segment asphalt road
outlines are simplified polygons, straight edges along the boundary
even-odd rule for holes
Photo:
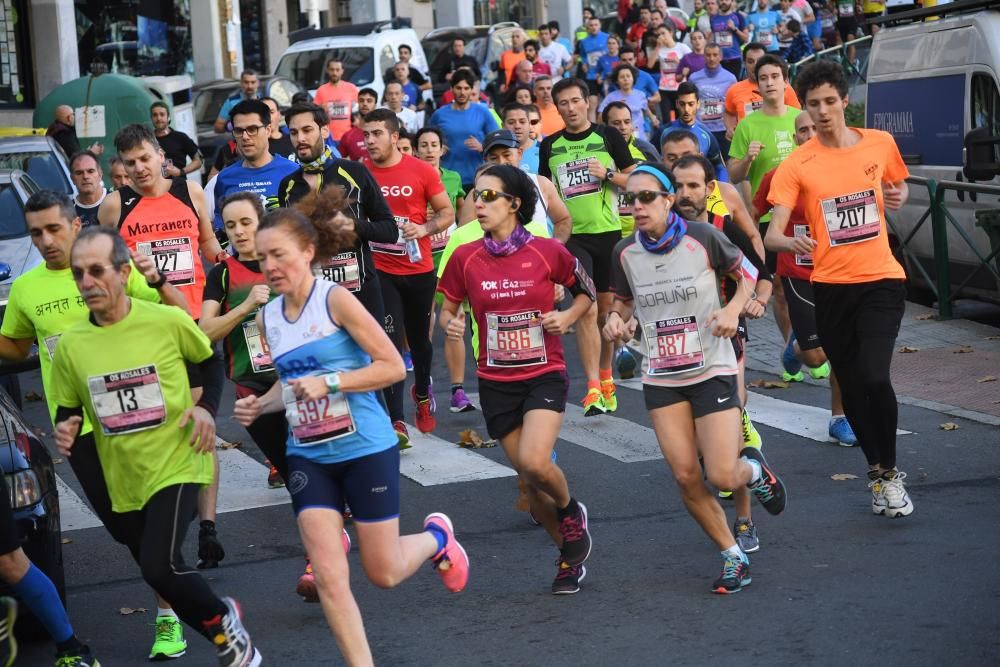
[[[356,552],[351,555],[353,589],[361,607],[377,665],[693,665],[726,663],[820,665],[986,665],[1000,660],[1000,578],[995,559],[1000,550],[1000,434],[997,428],[902,404],[899,425],[913,434],[899,436],[900,467],[908,473],[915,514],[897,521],[871,515],[862,452],[810,439],[788,430],[758,424],[766,454],[787,483],[790,503],[781,517],[755,512],[762,548],[752,556],[753,584],[736,596],[715,596],[708,591],[721,566],[719,554],[684,510],[663,459],[626,462],[564,440],[556,448],[574,495],[588,504],[594,545],[582,591],[573,597],[549,594],[556,553],[543,532],[514,508],[516,489],[513,476],[426,486],[402,479],[403,530],[418,530],[427,512],[449,512],[472,561],[470,584],[462,594],[448,594],[429,565],[394,591],[379,590],[365,580]],[[228,553],[221,567],[208,575],[214,589],[242,601],[247,625],[269,665],[342,664],[319,606],[303,603],[293,591],[304,560],[288,504],[220,514],[219,531]],[[121,608],[156,607],[126,551],[97,527],[67,532],[64,549],[70,613],[79,636],[90,644],[104,666],[143,665],[152,639],[155,610],[122,615]],[[438,353],[434,372],[439,381],[438,437],[453,441],[466,426],[485,432],[479,412],[452,416],[446,409],[444,358]],[[649,424],[639,391],[621,388],[618,429],[641,441]],[[827,388],[796,385],[784,390],[754,390],[793,404],[828,407]],[[175,664],[216,665],[210,644],[188,629],[189,653]],[[244,452],[260,460],[260,454],[230,416],[231,398],[218,421],[222,436],[245,442]],[[21,665],[51,664],[51,643],[22,646]],[[51,430],[40,402],[26,407],[32,421]],[[579,371],[572,371],[571,399],[583,396]],[[477,450],[475,454],[506,465],[501,450]],[[41,390],[36,374],[21,377],[24,391]],[[60,464],[58,473],[70,487],[77,488],[68,464]],[[194,562],[195,531],[192,527],[185,550]],[[839,472],[859,476],[842,482],[830,479]],[[958,431],[939,430],[946,420],[959,424]],[[575,359],[575,344],[567,339],[567,359]]]

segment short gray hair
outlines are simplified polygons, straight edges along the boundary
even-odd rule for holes
[[[83,243],[89,242],[98,237],[105,236],[111,239],[112,249],[110,256],[110,260],[115,269],[119,269],[130,262],[131,256],[129,249],[126,243],[116,230],[99,225],[95,225],[84,228],[78,236],[73,245],[74,250],[79,245]]]

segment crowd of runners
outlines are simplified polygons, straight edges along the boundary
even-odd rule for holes
[[[165,108],[154,104],[151,126],[128,125],[115,136],[117,187],[99,194],[100,161],[87,150],[72,157],[74,177],[89,179],[82,204],[48,190],[28,201],[26,221],[44,263],[15,280],[0,330],[0,359],[25,359],[36,344],[57,447],[69,461],[91,506],[114,540],[125,546],[157,600],[156,636],[149,659],[177,658],[186,652],[183,624],[213,643],[223,667],[258,665],[263,661],[234,600],[216,593],[199,572],[225,560],[214,517],[218,488],[215,422],[226,377],[236,386],[234,413],[272,466],[266,484],[288,490],[307,561],[295,591],[320,605],[348,665],[374,662],[347,575],[351,520],[364,572],[377,587],[394,588],[430,561],[449,592],[465,589],[471,564],[446,513],[428,513],[421,533],[400,536],[400,459],[412,445],[407,422],[424,434],[435,431],[438,399],[456,413],[477,410],[522,480],[532,516],[555,544],[554,595],[580,592],[593,544],[587,507],[558,464],[554,451],[567,401],[579,399],[587,416],[598,421],[618,408],[615,378],[639,371],[650,422],[687,510],[720,551],[723,569],[709,590],[734,594],[751,582],[749,554],[762,548],[750,511],[753,497],[772,515],[786,510],[788,493],[745,409],[744,352],[751,321],[772,308],[787,345],[781,360],[786,381],[829,378],[832,390],[831,439],[865,452],[873,512],[896,518],[913,512],[896,459],[896,402],[888,371],[904,305],[903,271],[889,249],[884,215],[905,202],[907,170],[889,134],[846,126],[847,82],[841,64],[820,61],[799,71],[793,90],[781,45],[801,29],[792,3],[742,16],[725,0],[707,0],[706,20],[673,27],[660,4],[642,7],[621,35],[605,35],[592,11],[568,50],[555,23],[542,25],[538,42],[519,32],[502,59],[496,98],[485,100],[460,38],[454,41],[448,100],[418,123],[419,86],[402,60],[383,99],[342,79],[343,64],[333,58],[315,100],[299,99],[282,115],[249,84],[216,125],[231,134],[233,157],[204,188],[183,177],[185,158],[165,163]],[[0,576],[52,633],[60,667],[99,665],[75,634],[52,583],[18,549],[6,488],[0,489]],[[2,598],[0,664],[13,664],[14,598]],[[187,566],[180,554],[187,527],[198,516],[198,567]],[[431,371],[435,336],[441,337],[449,375],[436,390]],[[474,406],[465,390],[467,352],[475,361],[480,406]],[[586,377],[581,393],[570,397],[569,367]],[[577,353],[565,354],[561,338],[574,331]],[[273,147],[279,134],[292,146],[287,158]],[[718,498],[731,496],[735,510],[731,521]]]

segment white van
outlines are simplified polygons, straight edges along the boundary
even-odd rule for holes
[[[882,19],[884,27],[874,36],[868,68],[866,126],[892,133],[912,175],[940,181],[969,181],[972,174],[978,183],[1000,186],[1000,141],[974,151],[965,149],[967,136],[985,138],[987,144],[1000,136],[1000,3],[995,0],[966,0],[962,2],[910,12]],[[952,225],[948,224],[948,248],[950,275],[953,289],[974,274],[962,291],[967,295],[1000,302],[1000,283],[984,269],[976,270],[980,261]],[[986,232],[976,225],[975,210],[987,208],[1000,209],[1000,197],[946,191],[944,203],[984,258],[993,250]],[[930,204],[927,187],[911,184],[909,202],[893,218],[900,236],[907,238]],[[934,277],[934,252],[930,220],[926,221],[908,245],[912,261],[917,261]],[[936,14],[938,20],[907,21],[906,16]],[[908,276],[919,285],[924,282],[919,272],[908,266]],[[969,164],[978,154],[979,166]]]
[[[327,82],[324,66],[331,57],[337,56],[344,64],[344,78],[360,88],[373,88],[381,101],[385,85],[384,72],[399,61],[399,45],[409,46],[412,54],[411,65],[426,75],[428,66],[419,38],[414,30],[398,20],[336,27],[318,30],[310,29],[297,31],[289,35],[292,42],[279,61],[274,73],[297,82],[314,95],[320,85]]]

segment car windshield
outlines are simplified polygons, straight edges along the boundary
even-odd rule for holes
[[[9,169],[19,169],[24,171],[43,189],[49,189],[73,195],[73,188],[54,153],[45,151],[26,151],[14,153],[0,153],[0,168]]]
[[[332,49],[304,51],[286,54],[280,61],[274,74],[286,77],[298,83],[308,90],[314,90],[327,81],[325,69],[328,60],[335,57],[342,61],[344,68],[344,78],[360,88],[371,84],[374,79],[375,52],[371,47],[340,47]]]
[[[27,226],[20,198],[11,183],[0,184],[0,211],[4,211],[4,215],[0,217],[0,239],[12,238],[22,236],[27,232]]]
[[[451,46],[456,35],[452,34],[444,34],[431,39],[425,39],[421,44],[430,67],[432,78],[435,82],[440,80],[439,74],[447,67],[451,57]],[[471,38],[467,37],[465,53],[473,58],[479,63],[483,63],[483,53],[488,41],[485,36]]]

